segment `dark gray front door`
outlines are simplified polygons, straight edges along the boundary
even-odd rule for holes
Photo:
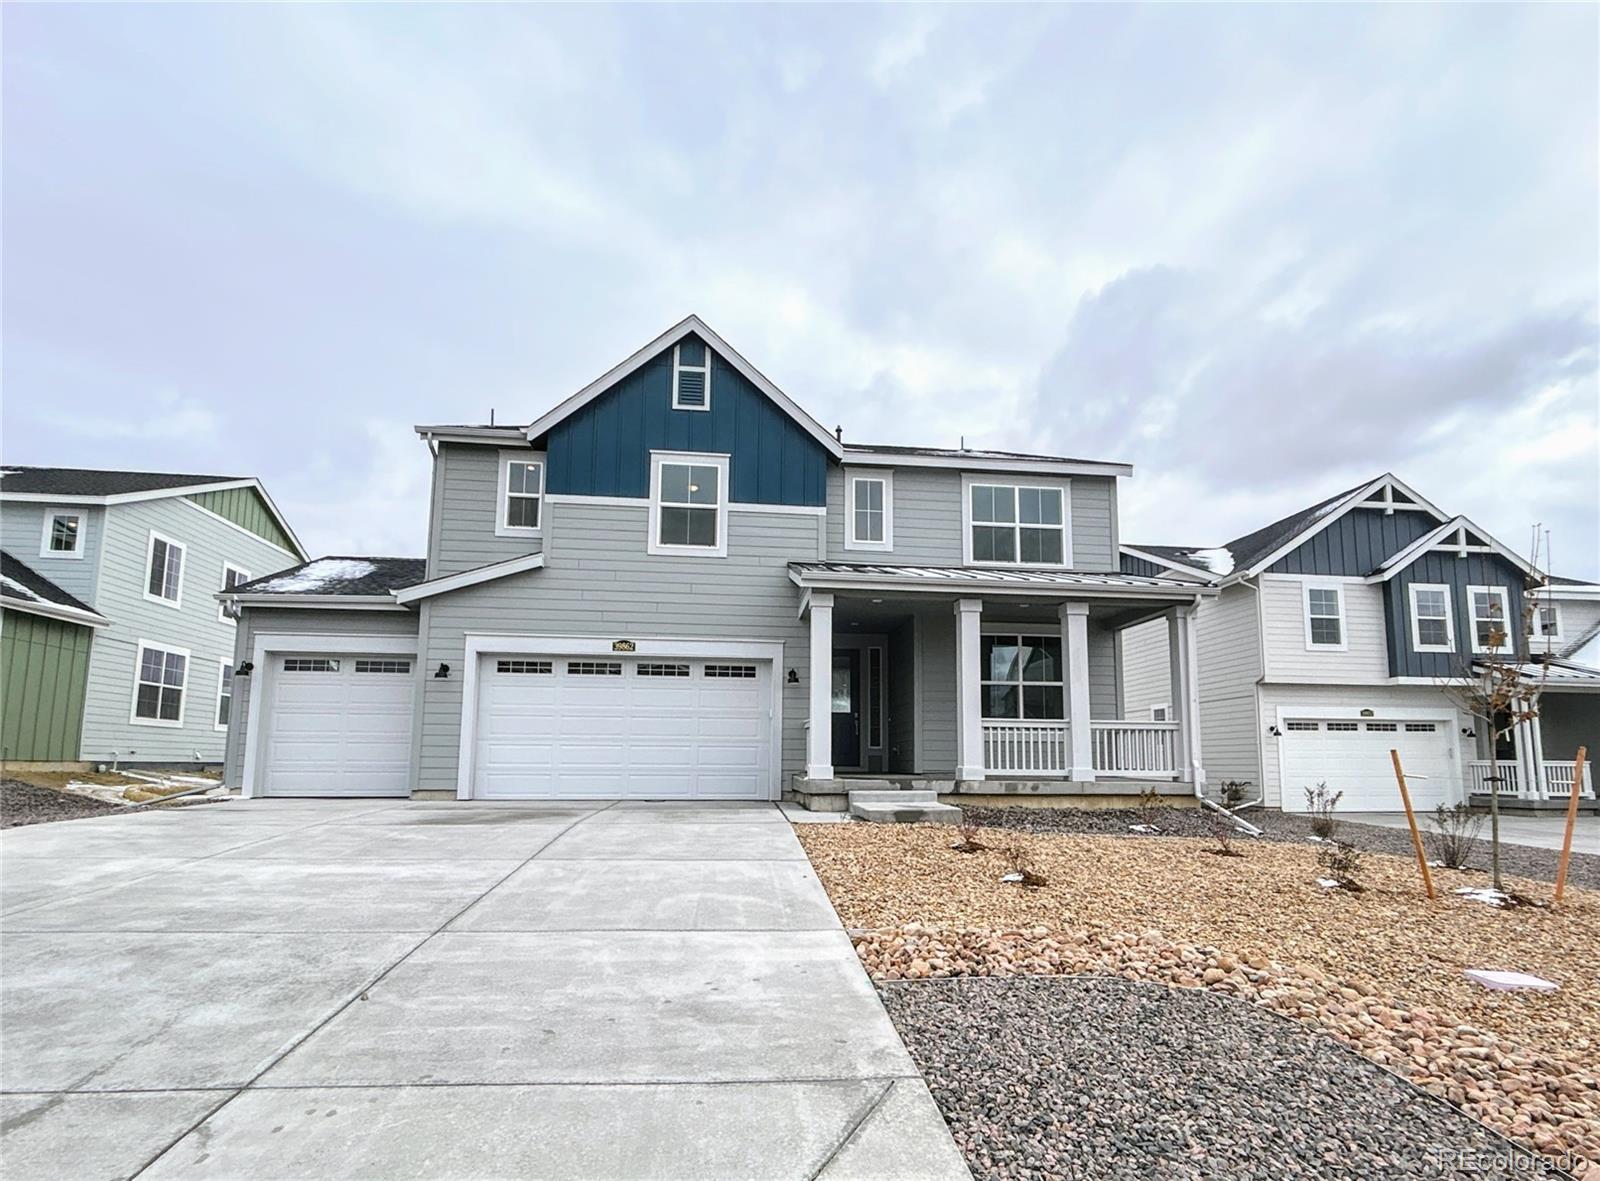
[[[836,768],[855,769],[861,767],[861,719],[862,707],[860,650],[851,649],[834,652],[832,668],[832,761]]]

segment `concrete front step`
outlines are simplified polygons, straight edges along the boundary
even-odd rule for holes
[[[851,804],[859,802],[866,803],[887,803],[899,805],[938,803],[937,793],[930,789],[918,789],[908,788],[901,790],[852,789],[848,793],[848,798]]]
[[[906,804],[886,802],[860,802],[852,801],[849,809],[852,816],[863,821],[879,823],[929,823],[952,824],[960,823],[962,816],[961,808],[937,803],[920,803]]]

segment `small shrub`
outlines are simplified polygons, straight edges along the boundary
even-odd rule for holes
[[[963,818],[958,827],[959,840],[951,846],[956,850],[963,853],[974,853],[985,850],[987,846],[979,842],[976,838],[981,829],[976,822]]]
[[[1251,781],[1223,780],[1219,786],[1221,805],[1231,810],[1235,809],[1245,802],[1247,798],[1247,793],[1246,789],[1252,786]]]
[[[1005,846],[1001,851],[1009,868],[1009,874],[1018,875],[1021,885],[1027,888],[1037,888],[1047,884],[1047,880],[1037,872],[1037,864],[1031,851],[1019,842],[1014,842]]]
[[[1243,853],[1233,848],[1232,843],[1237,831],[1231,818],[1225,815],[1213,812],[1207,812],[1211,834],[1218,847],[1206,851],[1215,855],[1225,857],[1244,857]]]
[[[1318,865],[1326,871],[1327,877],[1343,889],[1354,892],[1362,892],[1364,888],[1359,883],[1357,879],[1362,864],[1362,854],[1355,846],[1334,840],[1320,849],[1318,853]]]
[[[1434,859],[1446,867],[1459,870],[1465,868],[1479,842],[1484,816],[1475,812],[1464,802],[1452,806],[1438,805],[1429,819],[1435,830],[1425,834],[1425,842]]]
[[[1326,783],[1322,782],[1314,788],[1304,788],[1312,833],[1326,842],[1335,840],[1339,827],[1336,810],[1342,798],[1342,791],[1331,791]]]
[[[1140,793],[1138,798],[1137,811],[1140,822],[1145,825],[1154,825],[1159,813],[1164,807],[1163,798],[1154,785],[1147,785]]]

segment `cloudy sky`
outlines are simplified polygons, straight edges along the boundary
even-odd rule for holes
[[[8,462],[260,474],[314,552],[420,554],[425,539],[427,456],[413,423],[530,419],[693,310],[819,418],[856,441],[1007,447],[1130,461],[1123,534],[1151,544],[1221,541],[1387,469],[1522,549],[1535,521],[1552,529],[1558,569],[1600,578],[1600,427],[1597,423],[1597,10],[1592,6],[1007,8],[11,7],[4,12],[3,458]]]

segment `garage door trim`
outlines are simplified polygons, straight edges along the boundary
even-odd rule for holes
[[[1375,705],[1370,707],[1324,706],[1310,702],[1287,706],[1281,705],[1275,709],[1276,754],[1280,795],[1279,807],[1288,812],[1288,734],[1285,723],[1292,718],[1326,722],[1429,722],[1442,725],[1446,732],[1446,747],[1456,776],[1449,787],[1450,802],[1459,802],[1463,797],[1461,742],[1459,736],[1464,724],[1459,710],[1447,705],[1432,707]]]
[[[254,798],[262,785],[261,764],[265,754],[263,732],[265,703],[270,694],[265,690],[270,674],[272,656],[289,653],[350,653],[418,656],[417,637],[388,635],[260,633],[255,636],[250,658],[255,681],[250,687],[242,771],[241,794],[243,798]]]
[[[532,655],[562,658],[620,654],[616,645],[623,642],[632,646],[624,654],[634,657],[765,660],[771,664],[772,714],[770,764],[771,772],[770,799],[781,797],[782,763],[784,646],[782,641],[650,637],[652,638],[514,634],[468,634],[465,638],[463,684],[458,761],[457,799],[472,799],[477,741],[479,674],[484,654]]]

